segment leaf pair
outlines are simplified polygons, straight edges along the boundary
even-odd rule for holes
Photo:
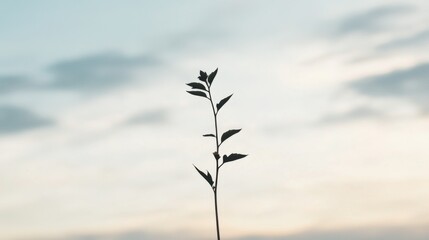
[[[196,90],[190,91],[186,91],[189,93],[193,95],[203,97],[208,99],[208,97],[206,93],[208,91],[206,87],[202,84],[197,82],[192,82],[187,84],[189,86],[193,89],[198,89]],[[198,90],[202,90],[203,91],[196,91]]]
[[[213,81],[217,74],[218,70],[218,68],[213,72],[209,74],[211,75],[207,75],[207,73],[202,71],[200,71],[200,77],[199,75],[198,79],[206,83],[208,83],[209,87],[211,85]]]
[[[225,163],[233,161],[246,157],[247,155],[235,153],[233,153],[229,155],[224,155],[223,158],[223,163]],[[224,133],[221,138],[221,144],[229,138],[234,135],[241,131],[241,129],[233,129]]]
[[[198,79],[203,82],[208,86],[206,87],[205,85],[197,82],[193,82],[186,84],[191,87],[192,87],[192,89],[202,90],[204,91],[208,91],[208,87],[211,86],[212,83],[217,74],[218,70],[217,68],[214,72],[210,73],[210,75],[207,75],[207,73],[203,71],[200,71],[200,77],[199,75]],[[204,97],[208,98],[207,97],[207,94],[206,96],[205,92],[195,91],[186,91],[189,93],[193,95]]]
[[[214,182],[210,173],[207,170],[207,174],[206,174],[198,169],[194,164],[195,169],[199,172],[198,173],[211,185],[209,186],[213,186]]]

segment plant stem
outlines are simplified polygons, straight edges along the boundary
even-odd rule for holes
[[[213,188],[214,196],[215,210],[216,220],[217,240],[220,240],[220,232],[219,221],[218,208],[217,197],[219,169],[220,169],[219,163],[219,159],[216,159],[216,166],[215,183]],[[220,145],[219,143],[218,128],[217,117],[217,113],[214,106],[213,100],[211,95],[210,86],[208,86],[208,90],[209,98],[212,108],[213,112],[215,127],[216,148],[216,152],[220,157],[219,149]]]

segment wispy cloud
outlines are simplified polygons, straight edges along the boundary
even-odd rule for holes
[[[0,76],[0,93],[4,93],[2,94],[14,92],[27,89],[31,89],[38,86],[33,82],[31,80],[24,76],[18,75],[7,75],[3,76]]]
[[[292,235],[278,236],[265,236],[254,236],[239,238],[234,240],[423,240],[428,239],[429,235],[429,231],[425,228],[415,228],[393,227],[388,228],[367,228],[347,230],[327,231],[310,231]]]
[[[426,29],[421,31],[402,38],[400,38],[394,39],[386,43],[379,45],[376,50],[383,51],[400,49],[413,47],[415,48],[425,44],[429,44],[429,29]]]
[[[375,118],[384,117],[383,113],[375,109],[365,106],[361,106],[356,108],[340,113],[331,114],[326,116],[322,119],[320,120],[319,124],[325,125],[332,124],[343,123],[357,120],[361,119],[372,118],[377,117]]]
[[[145,66],[153,66],[158,62],[151,57],[141,56],[127,56],[117,53],[99,53],[101,54],[92,55],[65,61],[61,61],[51,66],[49,69],[54,78],[50,86],[54,88],[65,89],[69,90],[86,92],[91,91],[99,91],[120,86],[131,81],[132,81],[131,74],[134,71]]]
[[[113,52],[104,52],[67,60],[61,60],[48,67],[48,72],[51,76],[49,82],[42,83],[33,78],[29,78],[21,75],[10,75],[0,76],[0,93],[11,93],[24,90],[36,91],[41,90],[67,90],[84,93],[89,93],[100,92],[117,87],[120,87],[135,80],[132,75],[135,71],[145,69],[145,67],[154,67],[161,63],[153,57],[144,55],[128,56],[124,54]]]
[[[165,109],[153,109],[155,110],[145,111],[135,115],[125,122],[126,125],[132,125],[149,124],[151,125],[164,123],[169,120],[168,119],[169,115],[169,111]]]
[[[388,20],[393,17],[407,13],[411,12],[414,8],[409,5],[388,5],[384,6],[381,6],[362,13],[357,14],[348,18],[341,22],[335,32],[335,36],[343,36],[356,33],[372,33],[380,31],[385,29],[389,27]]]
[[[420,227],[381,227],[348,229],[325,231],[310,231],[310,230],[295,234],[271,236],[265,236],[261,235],[257,236],[250,236],[235,238],[225,238],[231,240],[427,240],[429,236],[429,232],[425,226]],[[192,240],[196,239],[203,240],[208,239],[203,237],[193,237],[192,235],[184,233],[170,234],[154,234],[141,231],[130,231],[130,232],[107,234],[96,234],[76,235],[55,239],[68,240],[138,240],[169,240],[173,239],[182,240]]]
[[[200,238],[202,237],[196,238],[189,234],[184,233],[170,234],[161,234],[151,233],[143,231],[131,231],[127,232],[107,234],[88,234],[74,235],[54,238],[61,240],[169,240],[173,239],[178,240],[204,240],[207,238]],[[55,239],[53,238],[47,238],[50,239]]]
[[[47,118],[39,116],[32,112],[23,108],[12,106],[0,106],[0,135],[5,134],[11,134],[30,130],[46,126],[54,125],[53,121]]]
[[[429,97],[428,93],[429,85],[429,63],[421,63],[421,64],[408,68],[387,73],[358,80],[350,84],[349,87],[361,94],[375,98],[391,98],[402,99],[414,103],[424,111],[429,110]]]

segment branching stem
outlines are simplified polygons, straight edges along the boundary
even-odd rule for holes
[[[245,157],[248,155],[236,153],[232,153],[228,155],[223,155],[221,160],[220,148],[223,142],[230,137],[241,131],[241,129],[232,129],[225,132],[220,136],[218,126],[218,114],[220,110],[229,100],[233,94],[229,95],[218,102],[215,107],[214,101],[211,92],[211,88],[213,81],[216,76],[218,69],[217,69],[208,76],[206,72],[200,71],[200,76],[197,78],[202,82],[193,82],[186,84],[192,88],[188,93],[195,96],[202,97],[209,100],[211,105],[214,121],[215,134],[205,134],[202,136],[207,137],[215,137],[216,145],[216,149],[213,155],[215,159],[216,166],[214,179],[208,170],[207,173],[203,172],[194,165],[195,168],[198,172],[209,184],[213,192],[215,209],[216,224],[217,240],[221,240],[220,233],[220,229],[218,207],[218,203],[219,175],[220,169],[225,163],[234,161]]]

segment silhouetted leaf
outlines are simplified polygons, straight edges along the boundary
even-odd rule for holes
[[[189,93],[193,95],[207,98],[207,96],[204,92],[198,91],[186,91]]]
[[[186,84],[191,87],[193,88],[191,89],[197,89],[207,91],[206,87],[202,84],[201,83],[194,82]]]
[[[209,186],[213,186],[213,182],[214,184],[212,177],[208,171],[207,170],[207,174],[206,174],[198,169],[194,164],[195,169],[199,172],[199,174],[211,185]]]
[[[207,78],[207,73],[202,71],[200,71],[200,77],[199,75],[198,79],[204,82],[206,82]]]
[[[234,161],[240,159],[241,159],[247,156],[248,155],[233,153],[227,156],[228,155],[225,155],[223,157],[223,161],[224,163]]]
[[[215,71],[211,73],[208,77],[208,83],[211,85],[213,81],[216,76],[218,69],[215,70]]]
[[[232,96],[234,94],[231,94],[231,95],[221,100],[221,101],[216,105],[217,107],[218,112],[226,102],[227,103]]]
[[[221,143],[222,143],[229,138],[234,135],[241,131],[241,129],[233,129],[231,130],[226,131],[228,132],[223,133],[221,139]]]
[[[215,135],[213,134],[204,134],[203,137],[215,137]]]
[[[213,156],[214,156],[216,160],[220,159],[220,156],[218,152],[213,152]]]
[[[211,186],[213,186],[214,182],[210,173],[208,172],[210,171],[207,171],[207,175],[208,179],[206,179],[210,185]]]

